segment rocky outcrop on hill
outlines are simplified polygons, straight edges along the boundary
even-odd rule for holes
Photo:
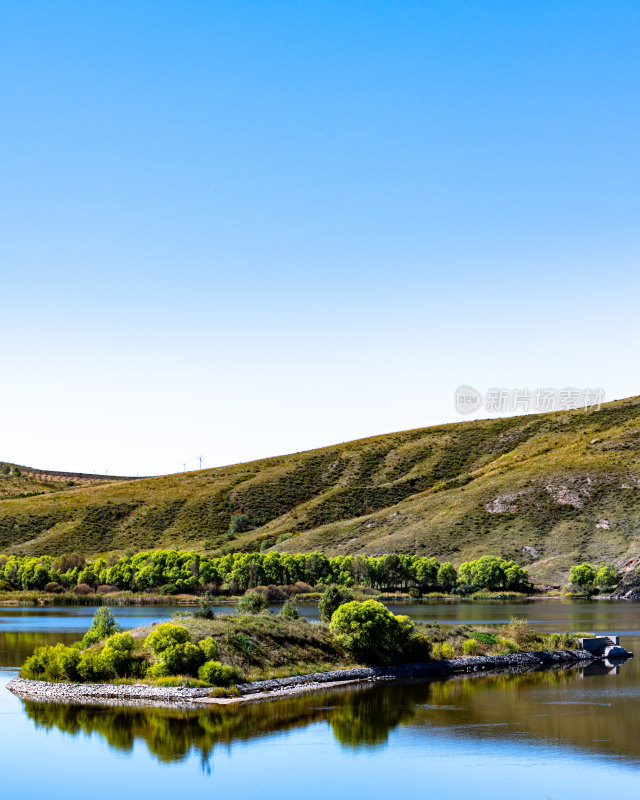
[[[633,600],[640,599],[640,567],[628,569],[624,574],[621,582],[611,597],[617,599],[624,599]]]

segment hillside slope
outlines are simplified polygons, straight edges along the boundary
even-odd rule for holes
[[[607,404],[597,411],[575,411],[459,423],[379,436],[317,450],[226,467],[138,480],[79,486],[41,496],[0,499],[0,552],[51,554],[76,551],[88,554],[173,545],[215,552],[231,549],[272,549],[301,552],[319,549],[329,554],[411,552],[459,562],[488,552],[525,563],[536,581],[555,583],[565,580],[569,566],[579,560],[612,561],[620,566],[640,552],[640,397]]]
[[[137,480],[136,478],[45,470],[14,464],[10,462],[0,462],[0,499],[28,497],[62,491],[72,486],[90,486],[117,481]]]

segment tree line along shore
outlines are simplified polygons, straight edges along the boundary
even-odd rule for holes
[[[19,592],[33,592],[90,599],[117,593],[131,593],[143,597],[175,598],[179,596],[231,597],[262,588],[274,603],[293,595],[303,596],[330,585],[357,587],[376,592],[397,592],[414,599],[437,593],[462,597],[485,593],[529,595],[535,591],[527,570],[513,561],[489,555],[463,563],[456,569],[451,562],[440,562],[434,557],[397,554],[328,557],[319,552],[304,554],[270,553],[231,553],[218,557],[208,557],[196,552],[172,549],[146,551],[133,554],[115,555],[89,560],[78,554],[38,557],[0,554],[0,598]],[[610,592],[621,578],[610,565],[594,566],[582,563],[571,568],[568,591],[580,595]]]

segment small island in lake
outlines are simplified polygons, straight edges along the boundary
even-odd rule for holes
[[[181,612],[170,621],[123,632],[107,607],[97,609],[92,625],[81,641],[71,646],[59,645],[38,648],[24,663],[19,677],[8,685],[18,695],[45,699],[70,700],[89,697],[221,702],[262,697],[270,693],[300,691],[349,681],[494,670],[535,669],[610,657],[630,656],[615,640],[586,633],[574,634],[543,633],[531,630],[525,620],[513,619],[507,624],[493,626],[477,625],[442,626],[436,623],[414,623],[407,616],[395,615],[378,601],[346,601],[339,587],[328,587],[320,605],[323,621],[315,625],[299,617],[294,605],[287,602],[277,616],[268,612],[266,597],[257,592],[247,595],[239,605],[240,615],[217,617],[206,605],[196,612]]]

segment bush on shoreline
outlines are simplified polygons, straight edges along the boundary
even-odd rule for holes
[[[366,664],[386,664],[399,663],[409,660],[427,660],[429,656],[429,641],[418,633],[415,626],[407,616],[393,614],[382,604],[374,600],[368,600],[363,602],[353,601],[342,604],[335,610],[331,618],[330,626],[340,643],[358,660]]]

